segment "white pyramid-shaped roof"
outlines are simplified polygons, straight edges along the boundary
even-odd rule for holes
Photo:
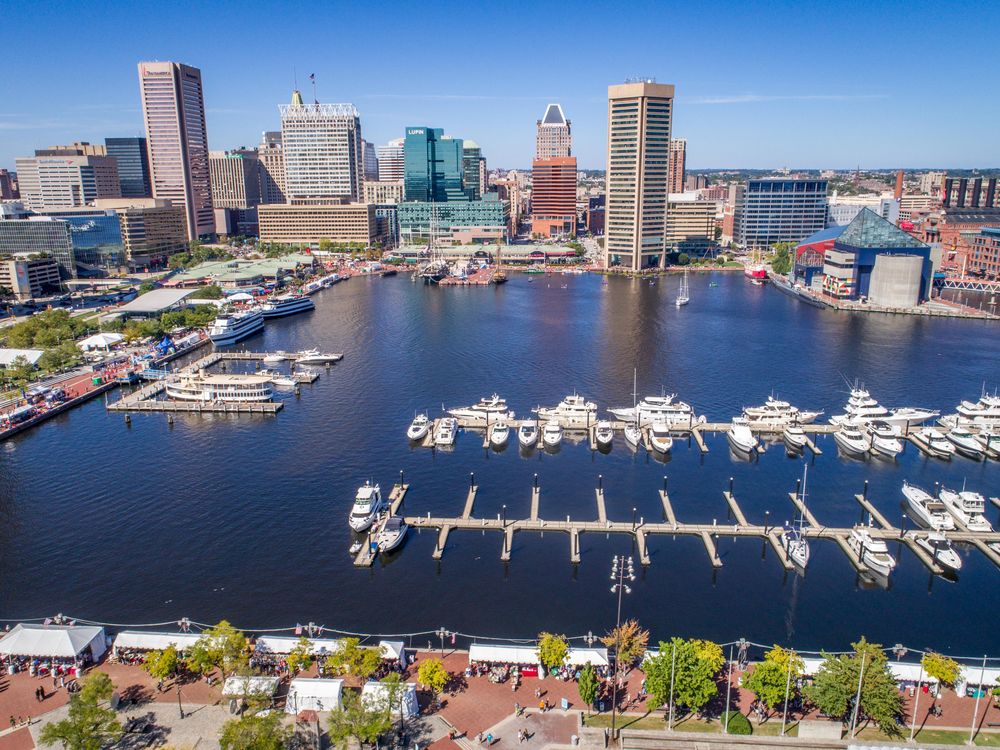
[[[560,104],[553,103],[548,105],[544,115],[541,121],[542,125],[557,126],[564,126],[567,122]]]

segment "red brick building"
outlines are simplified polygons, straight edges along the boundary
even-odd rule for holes
[[[575,157],[570,156],[534,160],[532,166],[532,209],[531,234],[545,237],[564,236],[576,236],[576,215],[577,162]]]

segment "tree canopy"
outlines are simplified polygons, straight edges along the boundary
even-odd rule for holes
[[[921,663],[927,675],[938,680],[945,685],[951,687],[959,680],[963,669],[954,659],[932,651],[928,651],[922,656]]]
[[[222,728],[219,739],[220,750],[283,750],[291,738],[292,730],[282,724],[282,714],[272,713],[265,716],[257,715],[247,715],[227,721]]]
[[[589,712],[597,698],[598,686],[597,676],[592,665],[588,663],[581,669],[578,681],[578,691],[582,702],[587,705]]]
[[[286,663],[290,672],[294,675],[300,671],[304,671],[310,668],[314,660],[312,654],[312,647],[311,643],[307,637],[301,636],[295,646],[294,646],[286,659]]]
[[[566,637],[562,635],[543,632],[538,635],[538,646],[539,660],[544,667],[550,670],[564,665],[569,651],[569,646]]]
[[[650,632],[640,627],[638,620],[630,619],[610,631],[601,640],[604,645],[615,650],[618,671],[625,671],[639,661],[646,652]]]
[[[450,675],[445,668],[441,660],[433,658],[422,660],[418,669],[418,679],[419,683],[425,685],[435,697],[444,689],[450,679]]]
[[[787,686],[789,689],[789,696],[793,697],[796,691],[795,680],[803,674],[804,662],[795,652],[787,650],[776,645],[765,656],[763,661],[755,665],[749,675],[744,678],[743,685],[755,695],[770,711],[784,702]]]
[[[392,727],[392,717],[388,705],[366,705],[357,691],[351,690],[344,693],[342,710],[331,712],[328,727],[328,737],[335,747],[346,748],[353,737],[360,744],[371,744]]]
[[[176,673],[180,664],[177,649],[173,644],[169,644],[166,648],[162,650],[149,652],[143,665],[144,670],[153,677],[161,681]]]
[[[646,661],[644,668],[648,692],[655,703],[661,706],[669,703],[671,680],[673,674],[673,696],[675,705],[694,711],[699,711],[717,695],[716,677],[724,662],[722,648],[716,643],[698,639],[685,640],[674,636],[670,642],[660,642],[658,655]]]
[[[381,665],[381,654],[374,648],[361,647],[359,638],[349,637],[340,641],[338,648],[328,657],[324,665],[326,670],[334,674],[341,675],[345,674],[362,679],[366,679],[375,673]]]
[[[100,750],[107,745],[117,742],[122,736],[122,728],[116,717],[115,711],[100,704],[111,697],[114,687],[109,676],[101,672],[93,672],[83,680],[80,692],[71,696],[67,718],[60,721],[47,724],[42,728],[39,739],[43,745],[52,745],[60,742],[66,750]]]
[[[246,642],[245,634],[233,627],[227,620],[222,620],[216,625],[206,630],[191,648],[187,662],[191,670],[206,675],[218,667],[224,675],[247,665]]]

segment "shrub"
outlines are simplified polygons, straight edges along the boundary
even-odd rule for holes
[[[732,735],[752,735],[752,725],[745,715],[738,711],[724,712],[721,721],[724,729],[728,722],[728,733]]]

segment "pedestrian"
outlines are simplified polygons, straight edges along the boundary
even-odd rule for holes
[[[487,743],[487,747],[488,747],[492,746],[494,739],[492,733],[487,733],[486,738]]]
[[[65,688],[65,675],[61,675],[60,678],[60,686],[61,688]]]
[[[10,717],[9,721],[11,729],[13,729],[16,725],[15,721],[15,717],[11,714]]]
[[[57,675],[53,672],[53,687],[56,688],[58,687],[58,679]]]

